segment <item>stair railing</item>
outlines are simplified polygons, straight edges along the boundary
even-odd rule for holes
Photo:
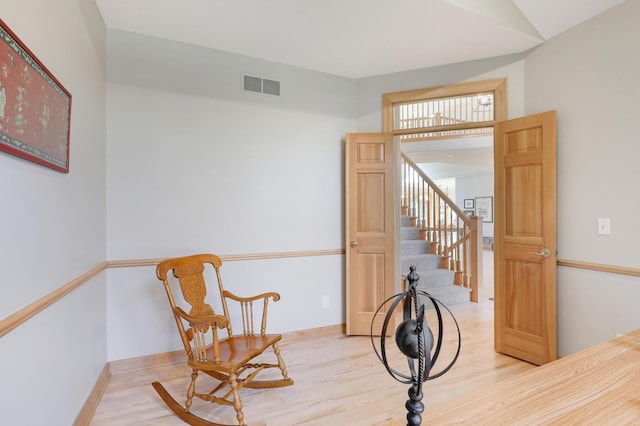
[[[442,267],[455,271],[454,283],[470,289],[470,301],[478,302],[478,287],[482,280],[482,218],[474,216],[469,217],[410,159],[403,152],[401,156],[402,214],[410,216],[410,225],[420,228],[420,238],[431,241],[432,252],[442,256]]]

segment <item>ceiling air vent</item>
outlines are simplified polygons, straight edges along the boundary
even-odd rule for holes
[[[260,93],[262,92],[262,79],[255,77],[245,75],[244,78],[244,90],[249,91]]]
[[[244,90],[254,92],[267,94],[271,95],[280,96],[280,83],[281,82],[267,79],[263,79],[256,77],[244,75]]]
[[[263,93],[271,95],[280,96],[280,82],[278,81],[263,79]]]

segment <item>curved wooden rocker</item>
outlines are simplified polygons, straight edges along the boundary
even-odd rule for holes
[[[239,297],[223,288],[220,272],[221,260],[213,254],[200,254],[166,260],[156,265],[157,278],[163,282],[192,372],[184,406],[178,403],[159,382],[153,382],[152,386],[171,410],[181,419],[192,426],[226,426],[206,420],[190,412],[193,396],[212,403],[234,406],[238,425],[245,425],[242,403],[239,392],[243,388],[269,388],[287,386],[294,383],[289,377],[277,344],[282,336],[266,334],[268,300],[279,301],[279,293],[271,292],[249,297]],[[218,285],[223,314],[218,316],[205,300],[207,292],[204,276],[206,264],[213,266]],[[188,314],[176,304],[168,277],[169,270],[178,281],[184,298],[192,306]],[[196,381],[200,371],[219,381],[213,389],[204,393],[196,391]],[[234,335],[231,323],[231,317],[228,301],[232,301],[242,319],[243,334]],[[253,380],[262,370],[278,367],[283,379],[273,380]],[[253,305],[254,301],[262,301],[261,311],[260,333],[255,335]],[[277,363],[256,362],[255,358],[261,355],[270,347],[274,352]]]

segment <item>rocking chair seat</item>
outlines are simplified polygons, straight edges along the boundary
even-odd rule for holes
[[[219,341],[220,358],[220,362],[217,363],[211,360],[204,362],[200,362],[196,360],[188,360],[189,366],[204,371],[220,371],[229,374],[235,371],[241,366],[245,365],[254,358],[261,354],[275,343],[280,342],[282,335],[255,335],[253,336],[236,336]]]

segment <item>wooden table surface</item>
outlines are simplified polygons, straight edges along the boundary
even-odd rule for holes
[[[461,398],[425,410],[422,417],[422,425],[468,424],[482,425],[640,425],[640,329],[505,380],[481,390],[468,394]],[[423,389],[425,401],[429,396],[429,381]],[[405,425],[407,421],[397,421],[392,425]]]

